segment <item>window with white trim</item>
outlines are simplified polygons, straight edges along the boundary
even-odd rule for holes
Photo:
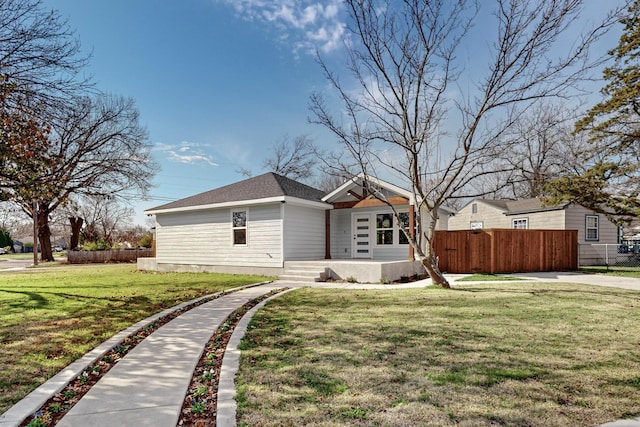
[[[483,229],[483,221],[471,221],[470,224],[470,229],[472,230],[479,229]]]
[[[512,220],[512,228],[515,229],[528,229],[528,218],[516,218]]]
[[[376,214],[376,245],[393,245],[393,214],[389,213],[385,213],[383,214]]]
[[[247,245],[247,211],[232,211],[232,225],[233,241],[233,245]]]
[[[596,215],[586,215],[585,220],[585,241],[599,241],[599,217]]]

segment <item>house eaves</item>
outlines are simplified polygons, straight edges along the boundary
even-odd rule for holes
[[[350,190],[357,187],[361,187],[365,177],[362,173],[353,177],[334,190],[321,198],[323,202],[331,203],[341,195],[346,193]],[[400,196],[404,197],[410,201],[410,204],[415,205],[415,198],[411,192],[398,186],[376,178],[369,175],[366,179],[378,187],[387,190]]]
[[[309,206],[315,206],[321,209],[329,209],[321,199],[324,194],[322,191],[280,175],[271,172],[191,196],[150,209],[144,212],[150,215],[157,213],[190,211],[197,210],[219,208],[233,206],[245,206],[259,204],[281,202],[287,202]]]
[[[324,210],[334,209],[332,205],[326,203],[318,202],[287,196],[272,197],[239,201],[235,201],[202,205],[178,207],[174,208],[158,209],[150,209],[143,212],[147,215],[151,215],[208,210],[236,207],[244,207],[278,203],[282,203]]]

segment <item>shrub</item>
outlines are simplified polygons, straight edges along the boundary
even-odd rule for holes
[[[10,236],[9,232],[5,229],[0,229],[0,247],[12,247],[13,245],[13,241]]]
[[[153,241],[153,237],[151,233],[146,233],[148,234],[143,235],[137,244],[141,247],[147,248],[151,248],[152,246]]]
[[[87,251],[97,251],[110,249],[110,245],[101,239],[96,240],[98,241],[89,242],[85,242],[83,246],[83,249]]]

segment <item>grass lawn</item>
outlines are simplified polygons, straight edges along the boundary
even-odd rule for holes
[[[585,267],[580,267],[580,271],[586,273],[601,274],[615,276],[627,277],[640,278],[640,266],[608,266],[610,267],[602,266],[587,266]]]
[[[123,329],[153,314],[182,302],[228,288],[260,281],[265,277],[220,274],[156,273],[138,272],[130,265],[114,265],[59,267],[49,270],[28,269],[22,272],[0,274],[0,413],[6,411],[9,407],[71,362]]]
[[[513,282],[508,284],[487,283],[444,290],[435,287],[424,290],[375,291],[299,289],[269,303],[255,316],[242,343],[242,359],[238,378],[239,426],[413,426],[417,425],[496,426],[589,426],[640,414],[640,292],[578,285]]]

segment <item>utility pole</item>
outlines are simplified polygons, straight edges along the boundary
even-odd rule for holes
[[[33,243],[34,265],[37,266],[38,264],[38,212],[37,214],[38,209],[38,205],[37,201],[33,201],[32,213],[34,226],[33,227]]]

